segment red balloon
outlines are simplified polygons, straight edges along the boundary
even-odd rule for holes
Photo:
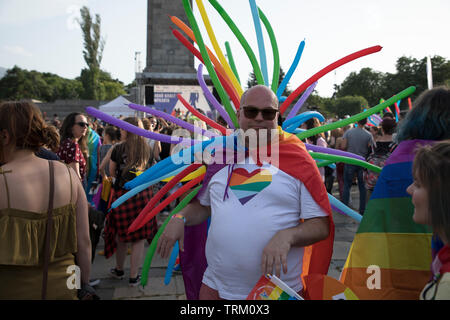
[[[216,74],[218,75],[220,81],[228,95],[232,101],[237,110],[239,110],[240,100],[234,88],[229,81],[227,81],[223,75],[219,72],[217,68],[215,67]],[[203,63],[205,62],[202,57],[200,52],[177,30],[171,28],[174,35],[177,39]]]
[[[140,223],[135,223],[136,221],[132,223],[128,230],[128,234],[129,233],[133,232],[141,228],[155,216],[164,208],[174,200],[191,188],[202,181],[205,175],[204,173],[198,177],[190,181],[180,188],[174,193],[167,198],[149,213],[141,211],[141,212],[136,220],[140,218]]]
[[[199,118],[204,121],[212,127],[218,130],[223,134],[221,135],[226,135],[226,128],[225,128],[217,123],[211,119],[205,116],[199,112],[186,101],[181,95],[182,94],[177,94],[178,99],[179,99],[186,108],[192,113]]]
[[[360,57],[380,51],[383,48],[380,46],[374,46],[358,51],[338,60],[324,68],[315,74],[298,87],[295,91],[291,93],[283,103],[280,108],[280,113],[283,114],[296,97],[300,95],[303,92],[311,85],[319,79],[328,73],[341,66]]]
[[[132,232],[135,230],[135,226],[139,225],[147,213],[150,212],[158,201],[183,178],[203,165],[201,164],[193,164],[188,167],[179,173],[168,182],[147,204],[142,210],[137,218],[133,222],[129,228],[129,230],[134,229],[134,230],[128,232]]]

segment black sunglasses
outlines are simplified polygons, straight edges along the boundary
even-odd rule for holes
[[[85,128],[83,127],[87,127],[90,125],[88,123],[84,122],[78,122],[75,124],[80,125],[78,126]]]
[[[271,108],[261,109],[257,109],[259,108],[248,106],[244,106],[243,109],[245,117],[249,119],[253,119],[257,117],[260,111],[264,120],[274,120],[276,115],[279,111],[279,110]]]

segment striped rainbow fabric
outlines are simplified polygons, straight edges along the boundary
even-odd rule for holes
[[[355,292],[360,299],[419,299],[419,295],[425,284],[430,280],[431,248],[431,229],[426,226],[416,224],[413,220],[414,207],[405,189],[413,182],[412,173],[412,163],[415,151],[418,146],[432,143],[432,141],[416,140],[402,141],[387,161],[382,171],[354,239],[345,265],[341,277],[341,281]],[[375,273],[367,271],[369,266],[378,266],[380,270],[379,289],[374,278],[368,279]],[[367,283],[371,282],[376,288],[369,289]]]

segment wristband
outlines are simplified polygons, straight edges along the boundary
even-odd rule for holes
[[[184,223],[186,223],[186,219],[183,215],[179,214],[176,214],[172,216],[172,220],[173,218],[177,218],[183,220]]]

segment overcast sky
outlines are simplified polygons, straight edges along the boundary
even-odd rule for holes
[[[256,0],[258,4],[268,18],[274,30],[279,48],[281,65],[286,73],[293,60],[300,42],[305,39],[306,44],[301,61],[289,84],[291,91],[325,66],[346,55],[374,45],[382,45],[383,51],[359,59],[344,66],[322,78],[315,89],[321,96],[332,96],[334,83],[340,84],[350,72],[366,67],[383,72],[394,72],[396,59],[404,55],[420,59],[428,55],[439,55],[450,60],[450,43],[449,39],[450,25],[450,0],[314,0]],[[135,52],[142,51],[141,64],[145,67],[147,0],[0,0],[0,67],[10,68],[16,65],[24,69],[55,73],[63,77],[72,79],[78,76],[85,63],[82,54],[83,49],[81,32],[75,21],[81,7],[86,4],[93,14],[100,14],[102,21],[102,35],[107,39],[101,67],[126,84],[130,83],[135,77]],[[224,42],[229,40],[242,83],[247,81],[252,66],[239,43],[223,21],[207,0],[203,0],[216,35],[224,53]],[[245,0],[218,0],[233,19],[251,45],[255,54],[259,59],[258,48],[249,3]],[[271,80],[273,61],[269,39],[265,37],[269,75]],[[203,25],[194,0],[194,9],[199,25]],[[210,44],[206,31],[202,26],[204,39]]]

